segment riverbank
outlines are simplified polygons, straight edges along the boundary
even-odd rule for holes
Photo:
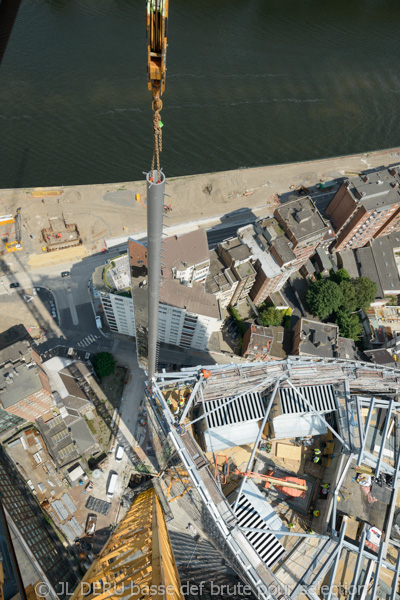
[[[180,177],[168,180],[166,204],[172,207],[165,220],[166,225],[175,227],[190,222],[192,227],[216,225],[229,215],[234,224],[235,212],[247,209],[258,215],[274,210],[274,195],[282,194],[299,185],[311,186],[321,181],[345,176],[347,172],[357,172],[385,165],[400,163],[400,147],[389,150],[311,161]],[[18,207],[22,207],[22,243],[24,250],[19,255],[25,255],[30,263],[32,255],[41,255],[41,229],[49,227],[53,219],[63,217],[66,223],[76,223],[88,254],[98,252],[105,248],[105,239],[137,234],[146,230],[146,190],[144,181],[122,183],[43,188],[8,189],[0,191],[1,210],[3,214],[15,214]],[[2,234],[7,233],[4,226]]]

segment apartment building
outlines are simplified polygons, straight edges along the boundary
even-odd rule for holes
[[[242,239],[237,237],[226,240],[218,245],[217,252],[225,266],[232,272],[238,282],[233,293],[229,304],[235,306],[246,299],[253,285],[256,278],[256,271],[252,263],[253,259],[253,255],[251,250]]]
[[[204,283],[208,275],[210,266],[206,235],[204,231],[195,231],[188,234],[168,238],[163,241],[163,263],[159,310],[159,342],[200,350],[205,350],[212,333],[220,328],[222,320],[218,298],[205,290]],[[92,279],[93,285],[99,294],[106,319],[111,331],[137,338],[140,348],[139,357],[147,355],[147,325],[148,321],[147,256],[147,248],[141,243],[130,238],[128,245],[128,253],[112,261],[108,265],[98,267],[93,274]],[[120,269],[122,274],[116,273]]]
[[[315,356],[325,358],[333,358],[339,356],[339,328],[336,324],[330,323],[324,323],[304,318],[302,318],[297,321],[293,331],[293,345],[292,354],[299,356]]]
[[[371,240],[386,234],[392,233],[400,229],[400,182],[399,167],[387,169],[383,168],[375,172],[357,176],[343,183],[327,207],[326,214],[330,218],[336,233],[337,240],[333,248],[335,252],[342,250],[359,248],[364,246]]]

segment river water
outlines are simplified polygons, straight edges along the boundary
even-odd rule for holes
[[[400,2],[389,0],[170,0],[166,90],[164,95],[162,164],[168,177],[334,156],[400,145]],[[146,80],[145,0],[23,0],[0,70],[0,188],[113,182],[140,179],[150,166],[152,150],[152,124],[151,99]]]

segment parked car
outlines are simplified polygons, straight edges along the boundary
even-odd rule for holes
[[[15,283],[11,283],[9,287],[12,288],[16,288],[20,287],[20,284],[17,282],[13,282]]]
[[[69,271],[65,271],[61,273],[61,277],[66,277],[70,276],[70,272]]]
[[[120,462],[122,460],[124,453],[124,448],[120,443],[116,448],[115,453],[115,457],[116,461]]]
[[[96,316],[96,325],[98,329],[102,329],[102,321],[100,316]]]

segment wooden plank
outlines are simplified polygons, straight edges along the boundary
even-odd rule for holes
[[[301,462],[302,448],[299,446],[294,446],[286,444],[278,443],[276,445],[276,458],[287,459],[291,461],[296,461]]]

